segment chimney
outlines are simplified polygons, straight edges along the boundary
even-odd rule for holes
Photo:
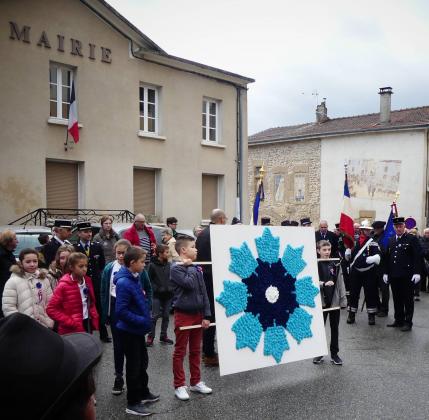
[[[391,103],[392,87],[383,87],[379,89],[380,101],[380,123],[389,123],[391,119]]]
[[[319,123],[323,123],[329,120],[329,118],[327,115],[326,100],[323,100],[316,108],[316,122]]]

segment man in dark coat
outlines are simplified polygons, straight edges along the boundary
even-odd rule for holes
[[[429,292],[429,285],[427,285],[427,277],[429,273],[429,228],[425,228],[423,232],[423,236],[420,237],[419,240],[422,250],[424,262],[423,265],[422,273],[423,277],[421,280],[421,290],[424,291]]]
[[[390,238],[388,247],[386,253],[384,268],[383,280],[386,284],[390,283],[394,302],[394,323],[386,325],[389,327],[399,327],[403,331],[411,331],[413,323],[412,323],[414,308],[414,287],[420,280],[422,252],[418,239],[413,235],[405,233],[405,222],[403,217],[397,217],[393,219],[394,228],[397,233]]]
[[[205,261],[211,262],[210,225],[216,224],[226,224],[227,218],[224,211],[220,209],[213,209],[211,216],[211,220],[209,226],[204,229],[197,238],[196,243],[196,247],[198,251],[197,260],[202,262]],[[206,365],[211,366],[218,366],[218,357],[214,347],[215,331],[216,333],[215,327],[207,328],[203,333],[203,360]],[[212,269],[212,265],[202,265],[204,280],[210,304],[210,309],[212,316],[209,318],[210,322],[215,322],[214,297]]]
[[[1,299],[5,285],[11,274],[10,269],[12,265],[16,264],[16,260],[13,252],[16,248],[18,244],[16,233],[11,230],[6,230],[0,234],[0,299]],[[0,318],[3,318],[3,313],[0,306]]]
[[[319,224],[319,228],[320,229],[315,232],[315,237],[316,245],[319,241],[324,240],[326,240],[330,242],[331,246],[331,258],[338,258],[338,239],[337,234],[336,236],[334,232],[328,230],[328,222],[325,220],[321,220]]]
[[[79,242],[74,245],[75,250],[84,254],[88,257],[88,269],[87,274],[91,279],[93,284],[96,301],[97,312],[101,315],[101,297],[100,293],[101,283],[101,277],[105,264],[105,259],[102,245],[98,242],[91,242],[92,234],[91,223],[87,222],[80,222],[75,225],[78,232]],[[111,342],[105,325],[100,325],[100,339],[105,342]]]
[[[58,249],[61,245],[70,244],[68,240],[71,236],[72,232],[72,224],[71,220],[58,219],[54,221],[54,226],[53,230],[54,234],[50,241],[43,246],[41,250],[44,257],[46,267],[48,268],[51,263],[55,258],[56,253]]]

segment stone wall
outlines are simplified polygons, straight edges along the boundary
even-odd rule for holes
[[[248,179],[249,201],[249,214],[251,214],[255,196],[258,179],[258,169],[263,164],[265,171],[264,181],[265,199],[260,206],[259,217],[267,216],[271,218],[271,223],[278,226],[281,221],[286,219],[299,221],[302,217],[310,217],[312,221],[317,223],[320,217],[320,189],[321,167],[321,140],[310,140],[308,141],[297,141],[255,146],[248,145]]]

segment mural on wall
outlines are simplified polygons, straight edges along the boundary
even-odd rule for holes
[[[362,159],[352,159],[348,161],[348,180],[350,193],[352,197],[389,201],[395,200],[395,195],[399,188],[401,164],[401,160],[384,160]]]
[[[306,359],[317,356],[327,354],[326,338],[320,296],[317,265],[314,243],[314,233],[312,229],[292,227],[279,227],[211,225],[210,230],[212,245],[212,262],[218,348],[221,376],[234,373]]]

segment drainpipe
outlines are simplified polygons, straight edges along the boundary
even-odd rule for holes
[[[242,124],[242,107],[241,88],[237,86],[236,88],[237,96],[237,117],[236,121],[237,125],[237,160],[236,158],[237,166],[237,194],[239,215],[237,215],[241,221],[242,220],[243,214],[243,164],[242,160],[243,152]]]

